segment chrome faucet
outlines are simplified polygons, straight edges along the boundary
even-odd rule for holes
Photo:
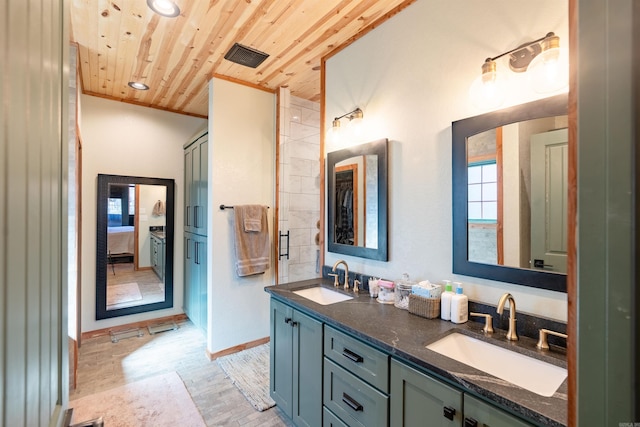
[[[336,270],[336,269],[339,264],[343,264],[345,269],[345,273],[344,288],[347,289],[349,288],[349,284],[348,279],[349,272],[347,263],[343,260],[339,260],[334,263],[332,270],[335,274]],[[337,284],[334,283],[335,286],[338,286],[339,284],[338,278],[336,276],[336,280]]]
[[[501,297],[498,303],[497,310],[496,310],[498,314],[502,315],[504,308],[505,303],[508,299],[510,312],[509,315],[509,328],[505,338],[508,340],[515,341],[519,340],[516,331],[516,305],[515,300],[510,293],[504,293]]]

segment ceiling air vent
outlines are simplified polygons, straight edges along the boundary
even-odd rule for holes
[[[254,49],[235,43],[232,47],[227,53],[224,58],[233,62],[253,68],[255,68],[263,62],[269,55]]]

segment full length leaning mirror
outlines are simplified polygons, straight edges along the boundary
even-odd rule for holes
[[[168,179],[109,175],[99,174],[98,178],[97,205],[96,282],[96,320],[173,307],[173,252],[174,230],[174,201],[175,185],[174,180]]]
[[[566,94],[553,97],[457,121],[452,124],[453,200],[453,272],[460,274],[557,291],[566,292],[568,167],[568,100]]]
[[[384,261],[388,260],[387,241],[387,138],[329,153],[327,159],[328,203],[328,250],[331,252]]]

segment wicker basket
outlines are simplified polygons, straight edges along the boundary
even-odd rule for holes
[[[440,313],[440,298],[427,298],[413,294],[409,295],[408,311],[413,314],[423,317],[431,319],[439,317]]]

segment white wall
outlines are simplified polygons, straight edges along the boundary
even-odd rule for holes
[[[452,274],[451,122],[485,112],[476,109],[469,100],[468,89],[478,74],[485,58],[497,55],[552,31],[559,35],[563,46],[568,46],[568,1],[553,0],[533,2],[526,0],[497,0],[489,2],[451,0],[416,2],[327,61],[326,68],[326,130],[332,124],[330,119],[359,107],[364,111],[363,134],[349,138],[350,145],[387,137],[390,141],[389,182],[390,186],[389,211],[390,261],[385,263],[326,252],[325,264],[332,265],[337,259],[346,258],[351,270],[396,280],[405,271],[413,278],[437,281],[452,278],[462,282],[466,293],[473,300],[496,304],[501,294],[507,291],[513,293],[521,311],[563,320],[567,317],[566,294]],[[526,77],[508,71],[512,86],[503,108],[543,97],[525,87]],[[327,140],[326,152],[343,148],[347,143],[337,144]],[[498,67],[508,67],[507,63],[498,60]]]
[[[235,271],[234,243],[232,237],[233,209],[219,210],[220,205],[260,204],[269,206],[269,230],[273,248],[273,217],[275,209],[275,131],[276,107],[274,94],[218,79],[211,79],[209,86],[209,180],[208,196],[209,203],[208,234],[208,335],[207,350],[212,353],[269,336],[269,297],[263,287],[274,284],[274,255],[272,251],[271,267],[265,274],[239,278]]]
[[[207,120],[90,96],[83,95],[81,99],[82,173],[82,332],[91,331],[154,318],[182,313],[183,289],[182,236],[183,174],[183,145],[197,130],[206,126]],[[95,316],[95,293],[96,209],[96,187],[98,174],[109,174],[174,179],[176,183],[174,253],[174,308],[96,321]]]

